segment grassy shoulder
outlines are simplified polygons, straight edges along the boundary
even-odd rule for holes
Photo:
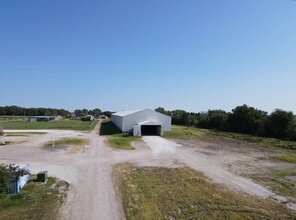
[[[130,136],[126,134],[115,134],[113,135],[107,136],[108,143],[111,147],[115,149],[128,150],[132,150],[134,149],[131,144],[134,141],[140,140],[140,138],[138,137]]]
[[[11,195],[4,201],[0,203],[0,219],[11,219],[15,220],[20,219],[58,219],[59,210],[61,206],[65,200],[69,184],[64,181],[58,180],[54,178],[49,178],[46,184],[42,184],[35,182],[36,176],[31,176],[31,180],[29,182],[21,191],[21,193],[15,195]]]
[[[14,132],[6,131],[5,134],[5,136],[22,136],[37,135],[42,135],[47,133],[45,132]]]
[[[173,130],[169,132],[165,132],[163,135],[164,138],[181,139],[200,139],[207,136],[209,133],[209,131],[204,129],[198,129],[193,127],[179,126],[173,126],[172,129]]]
[[[0,127],[2,127],[5,129],[26,129],[30,130],[39,129],[47,129],[68,130],[76,130],[87,131],[91,129],[91,124],[93,123],[88,121],[72,120],[65,120],[63,121],[43,122],[36,122],[18,121],[4,122],[0,122]],[[92,125],[93,127],[96,125]]]
[[[272,201],[260,199],[233,192],[214,184],[207,180],[205,176],[188,168],[176,168],[172,169],[166,168],[147,167],[137,168],[127,164],[120,164],[115,167],[115,177],[118,188],[121,193],[124,210],[128,220],[139,219],[212,219],[289,219],[295,218],[295,213],[292,212]]]
[[[134,149],[131,144],[134,141],[136,141],[140,139],[139,137],[130,136],[130,135],[123,133],[113,124],[111,120],[106,120],[108,121],[103,121],[101,124],[100,131],[100,135],[102,135],[106,136],[107,140],[107,144],[111,146],[111,147],[115,149],[128,150],[132,150]]]
[[[65,139],[60,139],[52,141],[47,142],[43,145],[46,147],[51,146],[54,144],[56,146],[73,145],[79,146],[83,146],[88,144],[88,140],[86,139],[70,138],[63,138]]]
[[[277,170],[266,172],[262,172],[255,174],[250,175],[249,177],[260,184],[272,189],[272,191],[277,192],[275,193],[280,194],[294,199],[294,202],[296,202],[296,170],[292,169],[294,170]]]

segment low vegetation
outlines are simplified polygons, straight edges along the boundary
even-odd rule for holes
[[[44,144],[44,146],[48,146],[53,144],[57,146],[62,145],[86,145],[88,142],[88,140],[84,139],[80,139],[72,138],[74,139],[68,138],[63,138],[65,139],[61,139],[48,142]]]
[[[69,184],[64,181],[59,180],[54,178],[49,178],[46,184],[41,184],[36,182],[36,176],[31,176],[31,179],[27,185],[23,188],[19,194],[9,195],[4,201],[0,202],[0,219],[12,220],[25,219],[58,219],[59,210],[65,200]]]
[[[276,193],[281,194],[289,198],[289,197],[294,199],[294,202],[296,202],[296,171],[295,169],[289,170],[277,170],[265,172],[262,172],[250,175],[251,178],[262,185],[267,186],[265,187],[270,188]]]
[[[100,135],[104,135],[107,137],[108,145],[115,149],[130,150],[134,149],[131,144],[131,142],[136,141],[140,139],[139,137],[130,136],[130,135],[126,133],[123,133],[109,120],[101,122]]]
[[[115,134],[107,137],[108,143],[112,148],[117,149],[128,150],[132,150],[134,149],[131,144],[134,141],[140,140],[140,138],[138,137],[131,136],[127,134]]]
[[[187,168],[173,168],[175,169],[150,167],[138,168],[125,164],[116,165],[115,172],[115,176],[118,187],[121,193],[124,210],[128,220],[147,219],[239,219],[294,219],[295,213],[272,201],[260,199],[233,192],[212,183],[202,174]]]
[[[206,136],[207,136],[209,132],[207,130],[203,129],[198,129],[193,127],[177,126],[173,126],[171,132],[165,132],[163,136],[163,137],[167,138],[178,139],[201,139]]]
[[[6,130],[5,135],[8,136],[21,136],[36,135],[42,135],[47,133],[45,132],[9,132],[9,131],[7,132]]]
[[[195,128],[195,127],[173,126],[172,131],[170,132],[166,132],[164,133],[164,137],[168,138],[179,139],[196,139],[209,138],[213,137],[218,136],[240,140],[246,141],[259,144],[262,146],[267,147],[282,148],[289,149],[293,150],[296,149],[296,142],[292,141],[285,141],[277,139],[260,137],[250,135],[234,133],[230,132],[223,132],[204,129]]]
[[[73,153],[78,152],[84,149],[84,147],[88,144],[88,140],[87,139],[83,139],[73,138],[74,139],[68,138],[63,138],[65,139],[61,139],[47,142],[44,144],[44,147],[49,148],[55,147],[57,149],[67,147],[67,149],[69,153]]]
[[[291,163],[296,163],[296,152],[295,152],[292,154],[285,155],[273,156],[274,159],[285,161]]]
[[[292,141],[285,141],[278,139],[272,138],[268,138],[253,136],[251,135],[241,134],[229,132],[209,131],[209,134],[215,136],[221,136],[234,139],[246,141],[250,142],[257,143],[265,147],[285,148],[286,149],[296,149],[296,142]]]
[[[86,131],[90,130],[90,127],[92,122],[90,121],[70,120],[65,120],[63,121],[43,122],[26,122],[22,121],[16,122],[0,122],[0,127],[2,127],[5,129],[30,129],[28,130],[35,129],[48,129],[67,130],[77,130]]]

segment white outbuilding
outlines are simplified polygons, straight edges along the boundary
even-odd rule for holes
[[[143,109],[139,110],[132,110],[122,111],[115,113],[111,115],[112,122],[123,132],[131,133],[135,136],[152,135],[162,135],[166,131],[171,131],[171,117],[155,111],[150,109]]]

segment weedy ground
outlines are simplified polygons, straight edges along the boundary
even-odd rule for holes
[[[295,213],[272,201],[260,199],[230,191],[221,186],[211,183],[203,174],[194,171],[188,168],[171,168],[145,167],[138,168],[128,164],[121,164],[116,166],[115,171],[115,176],[118,187],[121,194],[127,220],[140,219],[222,219],[291,219],[295,218]]]

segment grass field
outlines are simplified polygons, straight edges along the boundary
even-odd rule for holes
[[[138,137],[130,136],[130,135],[123,133],[111,122],[113,121],[107,120],[109,121],[104,121],[101,123],[100,134],[101,135],[103,135],[107,136],[108,145],[115,149],[129,150],[133,150],[134,149],[131,144],[132,141],[135,141],[141,139]]]
[[[93,123],[88,121],[72,120],[66,120],[64,121],[44,122],[21,122],[23,121],[17,122],[0,122],[0,127],[2,127],[5,129],[29,129],[27,130],[34,129],[48,129],[67,130],[74,130],[89,131],[93,126],[94,128],[95,124],[91,125]]]
[[[134,149],[131,144],[131,142],[135,141],[140,140],[140,137],[128,136],[130,135],[122,134],[115,134],[107,137],[108,143],[112,148],[117,149],[128,150],[132,150]]]
[[[115,166],[115,176],[118,188],[121,193],[123,205],[127,220],[174,219],[226,219],[230,220],[239,219],[295,219],[295,214],[283,207],[269,200],[260,199],[229,191],[208,181],[205,176],[187,168],[174,168],[176,169],[150,167],[142,168],[136,168],[130,165],[124,164]]]
[[[199,129],[191,127],[179,126],[173,126],[171,132],[165,132],[163,136],[164,138],[181,139],[196,139],[194,138],[200,139],[208,135],[209,131],[204,129]]]
[[[69,184],[63,181],[58,180],[54,178],[49,178],[46,184],[41,184],[34,182],[37,176],[33,176],[30,181],[21,191],[21,193],[15,195],[11,195],[4,201],[0,203],[0,219],[11,220],[34,219],[57,219],[60,207],[65,199]]]

